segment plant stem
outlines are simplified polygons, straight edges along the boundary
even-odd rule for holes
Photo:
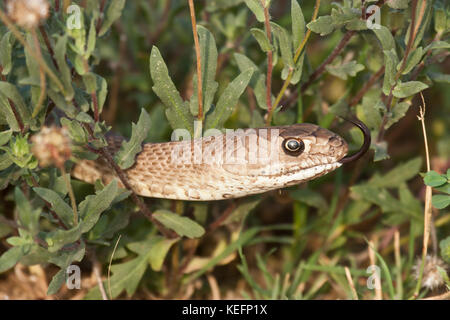
[[[326,65],[332,63],[337,56],[338,56],[348,43],[352,37],[355,33],[355,31],[348,31],[341,40],[337,46],[321,65],[313,72],[305,83],[301,87],[301,92],[304,92],[318,78],[324,73]],[[298,98],[298,91],[296,91],[288,98],[287,98],[285,102],[282,102],[283,105],[289,105]]]
[[[100,15],[98,21],[97,20],[96,30],[97,34],[100,30],[103,22],[104,11],[106,4],[106,0],[101,0],[100,7]]]
[[[277,108],[289,85],[295,70],[295,68],[290,68],[288,75],[275,101],[272,109],[268,113],[266,124],[269,126],[271,123],[274,111]],[[299,46],[296,51],[294,58],[294,65],[296,64],[301,54],[304,50],[306,44],[311,34],[311,30],[308,29],[304,38]],[[315,8],[314,11],[311,22],[315,21],[317,17],[319,11],[321,0],[316,0]]]
[[[425,198],[424,219],[424,233],[423,237],[422,258],[417,283],[414,294],[414,298],[417,298],[421,287],[425,263],[427,254],[428,246],[430,235],[432,212],[432,206],[431,201],[432,193],[432,189],[430,186],[426,186]],[[427,137],[425,122],[425,118],[426,106],[422,93],[421,94],[422,102],[422,106],[420,106],[420,114],[418,118],[421,122],[424,139],[425,151],[426,156],[427,172],[431,171],[428,142]]]
[[[99,111],[98,98],[96,92],[93,92],[91,95],[94,108],[94,118],[95,122],[98,122],[99,120]]]
[[[55,12],[59,12],[60,8],[60,0],[55,0]]]
[[[58,65],[55,58],[55,54],[50,42],[49,38],[44,26],[41,25],[39,28],[41,34],[48,51],[49,51],[50,57],[51,58],[53,63],[56,68],[57,69],[58,69]]]
[[[359,102],[364,96],[367,92],[377,81],[384,73],[385,71],[385,66],[383,66],[374,74],[373,74],[363,87],[360,90],[353,98],[350,102],[349,105],[351,107],[356,106]]]
[[[302,85],[301,89],[304,91],[319,77],[323,74],[326,69],[326,66],[334,61],[334,59],[338,56],[348,43],[356,32],[351,30],[346,32],[344,36],[336,47],[323,63],[312,73],[307,82]]]
[[[272,87],[271,89],[272,84],[273,62],[273,52],[271,48],[267,53],[267,67],[266,90],[266,96],[267,112],[266,125],[270,125],[271,120],[273,112],[274,112],[274,108],[272,108]],[[266,6],[264,0],[260,0],[261,4],[264,9],[265,27],[266,35],[268,39],[270,45],[272,45],[272,36],[270,24],[269,5]]]
[[[416,36],[424,15],[426,5],[426,1],[423,1],[417,23],[416,27],[416,12],[418,0],[413,0],[412,5],[411,13],[411,17],[410,36],[405,51],[400,69],[397,72],[395,76],[395,81],[394,85],[390,89],[390,91],[386,101],[386,111],[383,118],[379,131],[377,142],[381,142],[383,140],[385,132],[385,127],[388,121],[388,115],[390,114],[393,98],[393,92],[406,66],[407,61],[408,57],[411,52]]]
[[[171,5],[172,0],[166,0],[164,10],[160,18],[159,17],[159,22],[156,31],[150,35],[149,39],[150,45],[153,45],[161,35],[166,28],[168,24]]]
[[[194,40],[195,46],[196,55],[197,71],[197,85],[198,107],[198,120],[203,121],[203,95],[202,82],[203,76],[202,78],[201,55],[199,41],[198,37],[196,19],[195,14],[195,10],[193,0],[189,0],[189,4],[191,20]]]
[[[8,101],[11,107],[11,109],[18,124],[20,130],[22,134],[26,131],[25,130],[24,124],[20,115],[18,111],[17,110],[16,106],[12,100],[8,98]]]
[[[207,232],[210,233],[212,232],[222,225],[222,224],[232,213],[237,206],[235,202],[231,202],[230,204],[225,210],[219,217],[218,219],[217,219],[209,225]]]

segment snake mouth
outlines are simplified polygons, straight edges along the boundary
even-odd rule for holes
[[[360,129],[363,134],[364,138],[364,142],[359,151],[352,155],[348,156],[345,157],[338,161],[339,163],[343,164],[358,160],[359,159],[367,152],[370,147],[371,143],[371,136],[370,131],[366,125],[358,119],[347,119],[343,118],[343,119],[352,123]]]

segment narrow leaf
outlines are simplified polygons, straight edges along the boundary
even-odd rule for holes
[[[147,135],[150,128],[151,121],[149,116],[145,109],[142,109],[140,117],[137,124],[132,123],[132,134],[131,139],[127,142],[123,142],[122,146],[115,156],[115,160],[118,165],[123,169],[128,169],[134,164],[136,155],[142,150],[142,144]]]
[[[106,11],[105,18],[102,24],[102,26],[98,34],[99,36],[103,36],[109,29],[112,25],[121,15],[126,2],[126,0],[116,0],[108,2],[110,3]]]
[[[206,130],[214,128],[218,129],[222,127],[227,119],[231,116],[240,97],[246,88],[252,76],[254,71],[253,69],[249,69],[241,74],[232,81],[224,91],[220,97],[215,109],[207,116],[205,128]]]
[[[153,213],[153,217],[161,223],[166,227],[170,229],[175,231],[178,235],[187,237],[192,239],[201,237],[205,232],[204,228],[200,225],[194,221],[188,218],[180,216],[176,214],[166,210],[159,210]]]
[[[66,226],[73,226],[73,212],[71,207],[54,191],[49,189],[41,188],[32,188],[40,197],[46,201],[51,204],[52,208],[55,212],[59,216]]]
[[[187,129],[193,137],[194,132],[193,123],[194,119],[189,109],[189,105],[183,101],[179,93],[169,75],[167,67],[158,49],[154,46],[151,53],[150,60],[150,70],[152,79],[154,84],[153,89],[166,107],[166,115],[173,129]]]
[[[297,0],[291,0],[291,12],[292,26],[292,30],[293,44],[294,50],[298,49],[305,36],[305,27],[306,29],[304,16],[301,8]]]
[[[424,90],[429,87],[425,83],[418,81],[410,81],[408,82],[400,83],[395,87],[393,91],[393,95],[398,98],[404,98],[412,96],[415,94]]]
[[[82,232],[85,233],[92,229],[98,220],[101,213],[108,209],[116,196],[118,191],[117,181],[113,180],[109,185],[95,195],[88,196],[79,206],[80,216],[83,222]]]

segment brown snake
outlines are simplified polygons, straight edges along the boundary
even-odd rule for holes
[[[265,192],[290,186],[314,179],[334,170],[343,164],[360,158],[367,150],[370,145],[370,133],[365,125],[357,120],[352,121],[364,134],[364,144],[354,156],[345,157],[348,151],[348,145],[339,135],[313,124],[296,124],[288,126],[238,130],[231,135],[225,134],[187,141],[180,141],[161,143],[146,143],[135,159],[135,164],[125,172],[133,191],[142,196],[168,199],[208,201],[242,197]],[[113,170],[102,160],[83,160],[75,165],[72,175],[76,178],[92,184],[98,179],[107,184],[116,177]],[[123,138],[109,137],[109,151],[114,154],[121,146]]]

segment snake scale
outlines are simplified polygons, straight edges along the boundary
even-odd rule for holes
[[[138,195],[149,197],[183,200],[200,201],[218,200],[248,196],[295,185],[319,177],[336,169],[344,163],[358,159],[366,152],[370,144],[370,134],[366,126],[358,120],[352,121],[364,134],[364,144],[356,154],[345,157],[348,151],[348,146],[345,140],[335,133],[313,124],[297,124],[286,126],[252,129],[242,129],[229,134],[224,134],[186,141],[177,141],[161,143],[146,143],[142,145],[142,150],[136,157],[134,165],[125,172],[131,186]],[[82,160],[72,169],[72,175],[76,178],[92,184],[99,178],[105,184],[116,178],[113,170],[102,160]],[[109,149],[112,154],[117,153],[124,139],[114,136],[108,138]]]

